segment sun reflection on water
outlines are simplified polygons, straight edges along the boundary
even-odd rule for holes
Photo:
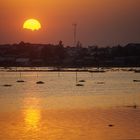
[[[25,108],[24,113],[24,119],[27,130],[32,130],[30,129],[34,130],[37,130],[39,127],[40,122],[41,118],[41,111],[39,107],[40,99],[38,98],[26,98],[24,101]]]
[[[31,108],[27,108],[29,109],[25,110],[25,121],[27,128],[32,129],[37,129],[39,124],[40,119],[41,117],[40,110]]]

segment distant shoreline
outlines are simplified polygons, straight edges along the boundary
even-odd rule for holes
[[[94,67],[76,68],[56,68],[40,67],[13,67],[5,68],[1,67],[0,70],[0,72],[83,72],[98,73],[103,73],[109,71],[127,71],[139,73],[140,71],[140,67],[99,67],[101,68]]]

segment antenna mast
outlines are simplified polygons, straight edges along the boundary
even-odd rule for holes
[[[74,45],[76,48],[77,38],[77,24],[72,24],[74,28]]]

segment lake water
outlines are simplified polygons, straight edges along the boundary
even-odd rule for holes
[[[109,71],[102,73],[78,72],[78,80],[86,80],[82,84],[85,86],[76,86],[76,72],[70,72],[23,72],[20,77],[26,82],[20,83],[15,82],[19,79],[19,72],[7,72],[1,71],[0,74],[0,140],[119,140],[136,140],[140,139],[140,82],[133,82],[134,79],[140,80],[140,73],[121,71]],[[40,80],[46,83],[38,85],[35,83]],[[11,87],[5,87],[4,84],[11,84]],[[132,108],[135,103],[138,107],[136,108]],[[110,123],[112,126],[109,127]]]

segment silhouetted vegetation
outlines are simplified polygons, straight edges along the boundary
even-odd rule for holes
[[[111,47],[107,47],[101,48],[97,46],[92,46],[84,47],[79,43],[78,42],[76,47],[74,47],[66,46],[65,48],[61,40],[59,43],[55,45],[51,44],[33,44],[21,42],[19,44],[15,44],[9,45],[11,44],[0,45],[0,66],[6,67],[11,66],[45,66],[66,67],[77,67],[96,66],[94,67],[104,66],[108,67],[113,66],[119,67],[123,66],[127,67],[128,66],[140,66],[140,44],[131,43],[126,45],[127,46],[119,46],[121,45]]]

